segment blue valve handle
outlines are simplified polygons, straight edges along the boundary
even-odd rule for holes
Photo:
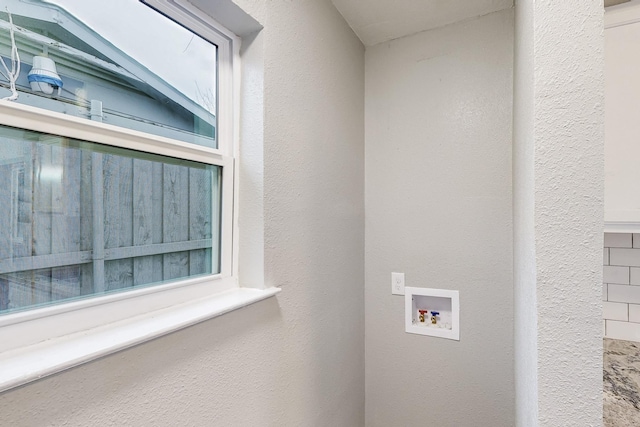
[[[435,311],[431,311],[432,316],[438,316],[439,314],[439,312]]]

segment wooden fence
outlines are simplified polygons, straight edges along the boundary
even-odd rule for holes
[[[219,246],[218,171],[215,167],[112,148],[14,129],[0,128],[0,217],[0,310],[13,309],[117,289],[162,282],[189,276],[218,272]]]

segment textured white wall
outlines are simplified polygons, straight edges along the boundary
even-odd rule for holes
[[[602,424],[602,357],[601,288],[602,274],[604,154],[603,1],[524,1],[516,1],[516,26],[514,190],[515,243],[516,375],[517,426],[594,426]]]
[[[16,426],[360,426],[364,424],[364,315],[363,292],[364,268],[364,48],[329,1],[319,0],[241,0],[264,26],[264,138],[265,272],[269,284],[284,286],[277,299],[271,299],[7,393],[0,396],[1,425]]]
[[[366,53],[365,127],[366,131],[366,240],[366,318],[366,426],[373,427],[434,425],[447,426],[514,426],[512,258],[512,202],[511,179],[513,27],[512,9],[370,47]],[[393,271],[406,272],[406,285],[460,290],[460,342],[404,333],[404,297],[391,295],[390,277]]]

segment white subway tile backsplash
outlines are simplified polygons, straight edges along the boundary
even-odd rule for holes
[[[631,266],[640,267],[640,249],[633,249],[611,248],[610,253],[609,263],[613,266]]]
[[[604,233],[604,247],[630,248],[632,248],[632,233]]]
[[[631,322],[640,323],[640,305],[633,304],[629,304],[629,321]]]
[[[610,320],[606,320],[606,337],[609,338],[633,341],[640,341],[640,323],[635,323],[625,322]]]
[[[617,302],[624,302],[629,303],[640,304],[640,286],[621,285],[615,284],[608,284],[608,301]]]
[[[603,335],[609,338],[635,341],[640,342],[640,233],[605,233],[603,255],[603,283],[602,287],[603,313]]]
[[[603,302],[603,318],[609,320],[629,321],[629,305],[625,303],[609,302]]]
[[[625,284],[629,284],[630,276],[629,267],[615,266],[603,266],[603,282],[606,283]]]

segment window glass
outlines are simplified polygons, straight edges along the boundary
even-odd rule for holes
[[[87,1],[83,0],[6,0],[0,13],[0,55],[7,65],[7,71],[0,64],[0,97],[10,96],[11,62],[19,57],[20,68],[15,80],[18,96],[16,102],[157,135],[210,147],[217,148],[216,116],[217,112],[217,47],[204,39],[136,0]],[[14,44],[11,39],[9,12],[13,21]]]
[[[0,255],[0,313],[53,302],[152,284],[158,284],[177,279],[219,272],[220,246],[220,167],[24,130],[0,126]]]

